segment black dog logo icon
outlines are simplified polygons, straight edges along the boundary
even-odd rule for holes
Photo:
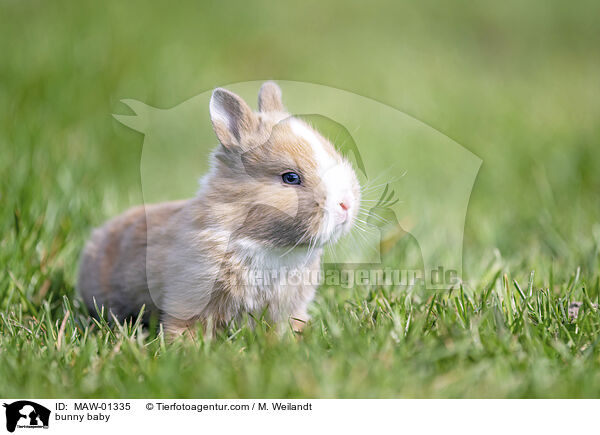
[[[6,427],[9,432],[14,432],[16,426],[28,428],[48,428],[50,415],[51,411],[43,406],[31,401],[21,400],[23,401],[17,401],[10,404],[2,404],[6,409]]]

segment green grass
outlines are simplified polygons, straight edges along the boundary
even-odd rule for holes
[[[600,186],[600,74],[598,2],[458,2],[447,10],[428,0],[417,5],[381,4],[358,8],[349,4],[324,6],[319,3],[182,5],[174,11],[166,2],[149,7],[143,2],[54,4],[4,1],[0,3],[0,323],[0,397],[597,397],[600,390],[599,312],[600,228],[598,197]],[[115,327],[91,321],[74,293],[78,256],[92,227],[141,201],[139,162],[143,137],[112,120],[111,113],[126,111],[118,100],[131,97],[157,107],[171,107],[216,85],[268,78],[316,82],[366,95],[421,119],[480,156],[484,162],[471,197],[464,240],[465,290],[435,293],[377,288],[321,288],[312,310],[313,320],[300,339],[288,334],[280,336],[263,324],[255,331],[235,326],[215,339],[166,345],[161,333],[133,326]],[[578,319],[568,319],[569,301],[584,302]]]

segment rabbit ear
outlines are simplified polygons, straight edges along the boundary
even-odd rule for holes
[[[257,117],[244,100],[235,94],[222,88],[218,88],[213,91],[209,106],[210,115],[214,130],[221,144],[226,148],[230,148],[242,145],[246,137],[256,130],[258,123]]]
[[[285,111],[282,101],[282,97],[281,90],[277,84],[270,81],[266,82],[261,86],[258,97],[258,103],[259,111],[262,112],[277,111],[281,112]]]

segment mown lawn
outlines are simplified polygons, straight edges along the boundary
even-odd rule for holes
[[[600,390],[599,312],[600,292],[600,55],[600,3],[587,0],[570,4],[558,1],[456,2],[450,7],[434,2],[323,5],[319,2],[186,4],[124,2],[0,2],[0,397],[598,397]],[[131,97],[157,107],[168,108],[211,88],[236,82],[271,78],[312,82],[340,88],[381,101],[431,125],[479,156],[483,161],[469,204],[464,243],[465,288],[446,293],[363,287],[321,289],[312,309],[313,320],[301,338],[277,334],[264,324],[254,331],[236,325],[215,339],[167,344],[159,329],[94,323],[82,307],[74,292],[78,257],[91,228],[142,200],[139,168],[142,136],[117,123],[110,114],[127,112],[118,100]],[[583,303],[576,318],[569,317],[568,307],[573,300]]]

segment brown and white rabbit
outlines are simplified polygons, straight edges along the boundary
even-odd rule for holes
[[[105,306],[118,318],[136,314],[143,304],[160,310],[165,330],[172,335],[182,334],[197,322],[222,326],[246,313],[266,313],[273,322],[290,322],[295,330],[300,330],[308,318],[307,306],[313,298],[317,284],[306,276],[319,271],[323,247],[351,229],[359,208],[360,196],[359,184],[351,164],[337,152],[333,145],[305,122],[290,115],[284,110],[280,89],[274,82],[266,82],[260,89],[258,101],[259,111],[255,112],[238,96],[222,88],[214,89],[209,106],[212,124],[220,144],[211,155],[211,170],[204,177],[196,197],[188,200],[136,207],[113,219],[94,231],[83,253],[79,273],[78,289],[89,308]],[[293,280],[276,273],[283,270],[302,278]],[[268,279],[249,279],[260,275]]]

